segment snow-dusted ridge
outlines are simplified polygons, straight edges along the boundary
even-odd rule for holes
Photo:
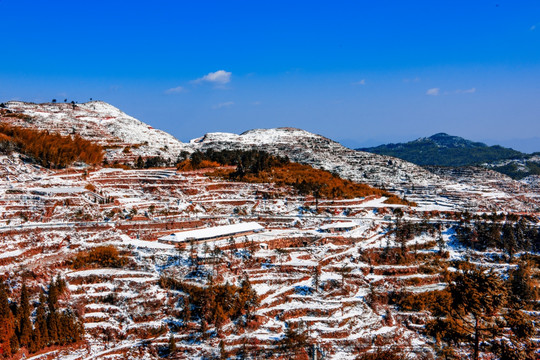
[[[286,155],[293,161],[310,165],[337,173],[341,176],[356,181],[389,187],[402,184],[424,185],[437,183],[439,180],[437,176],[414,164],[395,158],[353,150],[325,137],[295,128],[274,128],[272,129],[256,129],[247,131],[239,135],[228,133],[209,133],[201,137],[190,141],[190,145],[196,149],[205,150],[210,148],[218,150],[227,149],[250,149],[254,148],[267,151],[277,155]]]
[[[107,151],[107,157],[112,160],[120,157],[153,156],[161,156],[173,159],[182,151],[186,150],[187,146],[171,135],[163,131],[154,128],[126,114],[117,108],[102,101],[93,101],[75,105],[63,103],[47,103],[39,104],[16,101],[11,101],[5,104],[9,110],[27,115],[32,118],[31,122],[18,119],[18,125],[45,129],[66,135],[76,133],[85,138],[109,147]],[[123,152],[124,148],[131,145],[130,152]]]
[[[379,186],[394,187],[400,184],[408,184],[419,186],[436,183],[439,178],[418,166],[399,159],[349,149],[330,139],[304,130],[288,127],[269,129],[256,129],[237,134],[219,132],[209,133],[186,144],[181,142],[168,133],[154,128],[126,114],[110,104],[100,101],[91,101],[83,104],[49,103],[38,104],[16,101],[11,101],[6,104],[9,110],[30,116],[31,120],[13,118],[17,125],[45,129],[63,134],[72,134],[76,133],[85,138],[99,143],[107,147],[107,160],[133,161],[139,156],[160,156],[173,160],[183,151],[191,152],[196,150],[215,149],[261,149],[277,155],[287,155],[291,160],[338,173],[342,177]]]
[[[92,101],[84,104],[48,103],[40,104],[12,101],[6,104],[9,111],[25,114],[29,117],[4,117],[2,121],[8,121],[20,126],[42,129],[63,134],[76,134],[106,146],[108,162],[134,163],[138,156],[146,157],[159,156],[174,162],[182,151],[237,149],[257,149],[281,156],[287,156],[293,161],[334,172],[344,178],[387,189],[418,203],[438,205],[452,203],[459,207],[464,206],[471,208],[511,208],[524,211],[537,208],[537,198],[527,195],[527,199],[514,195],[538,190],[537,180],[518,182],[494,173],[469,169],[427,169],[397,158],[349,149],[328,138],[299,129],[287,127],[267,129],[254,129],[238,134],[219,132],[208,133],[187,143],[183,143],[164,131],[158,130],[124,113],[115,107],[102,101]],[[433,205],[426,205],[422,208],[431,209]]]

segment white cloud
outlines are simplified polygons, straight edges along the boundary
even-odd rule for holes
[[[184,92],[187,90],[183,87],[181,86],[177,86],[179,87],[171,88],[165,91],[166,94],[171,94]]]
[[[440,89],[438,88],[431,88],[426,91],[426,95],[437,96],[439,95],[440,91]]]
[[[536,25],[532,25],[530,28],[530,31],[534,31],[536,29]]]
[[[262,104],[262,102],[260,101],[256,101],[252,103],[252,105],[257,106]]]
[[[203,82],[212,83],[218,85],[224,85],[230,82],[232,73],[224,70],[217,70],[219,71],[209,73],[209,74],[205,75],[202,77],[192,81],[194,83],[205,83]]]
[[[227,102],[220,103],[218,104],[213,106],[212,108],[214,109],[218,109],[226,107],[229,107],[235,104],[234,103],[233,101],[229,101]]]
[[[454,92],[458,93],[465,93],[463,94],[470,93],[474,93],[476,92],[476,88],[472,87],[474,88],[468,89],[463,90],[459,89]]]
[[[360,79],[362,80],[353,83],[353,85],[364,85],[366,84],[366,80],[364,79]]]

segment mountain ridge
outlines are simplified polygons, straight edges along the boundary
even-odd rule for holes
[[[396,157],[422,166],[482,166],[510,176],[515,179],[520,179],[530,175],[539,175],[540,171],[535,154],[528,154],[498,145],[489,146],[481,142],[477,142],[444,133],[438,133],[428,137],[424,137],[404,143],[393,143],[380,145],[376,147],[360,148],[355,150]]]
[[[68,134],[79,134],[82,138],[96,141],[105,147],[107,164],[137,168],[140,156],[143,160],[162,159],[151,163],[160,166],[172,166],[180,159],[189,157],[194,151],[218,150],[262,150],[273,155],[286,156],[292,161],[332,172],[343,178],[387,190],[410,201],[420,201],[428,195],[435,205],[446,202],[447,194],[454,196],[457,202],[475,208],[499,207],[490,199],[464,194],[476,194],[479,178],[488,193],[495,189],[510,192],[527,184],[490,175],[484,167],[477,176],[470,172],[445,172],[435,171],[398,158],[350,149],[331,139],[300,129],[288,127],[247,130],[240,134],[221,132],[210,132],[187,143],[182,142],[170,135],[127,115],[111,105],[101,102],[94,102],[82,104],[37,104],[18,102],[9,102],[7,108],[19,113],[1,119],[15,125]],[[511,206],[507,201],[504,206],[519,209],[530,209],[535,201],[514,199]],[[497,166],[514,166],[506,163]]]

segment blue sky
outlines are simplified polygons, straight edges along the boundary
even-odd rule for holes
[[[215,131],[240,132],[253,128],[288,126],[303,128],[339,141],[349,146],[364,146],[408,140],[443,132],[489,143],[498,143],[526,151],[540,151],[540,1],[331,1],[153,1],[60,1],[0,0],[2,51],[0,58],[0,101],[15,99],[39,102],[68,99],[83,102],[92,98],[106,101],[147,123],[169,132],[184,141]]]

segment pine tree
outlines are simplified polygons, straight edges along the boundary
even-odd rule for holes
[[[538,290],[536,289],[532,280],[533,276],[533,272],[530,264],[524,261],[521,261],[517,269],[511,271],[508,283],[511,296],[511,304],[517,308],[529,308],[531,303],[537,299],[538,295]]]
[[[32,340],[32,331],[33,333],[32,324],[30,318],[30,309],[28,289],[24,283],[23,284],[21,292],[21,296],[18,313],[18,322],[19,326],[18,333],[19,342],[20,346],[29,348]]]
[[[47,300],[50,313],[51,312],[55,312],[59,294],[58,288],[53,278],[51,281],[48,288],[48,295]]]
[[[32,335],[32,339],[30,347],[30,352],[34,353],[40,350],[41,349],[41,345],[43,342],[41,335],[40,329],[37,327],[35,327]]]
[[[218,336],[222,335],[221,334],[221,329],[223,325],[227,320],[227,316],[225,312],[220,304],[216,304],[215,306],[214,315],[214,325],[215,325]]]
[[[136,168],[140,169],[144,168],[144,162],[141,156],[139,154],[139,158],[138,156],[136,163]]]
[[[240,309],[241,313],[245,311],[246,316],[246,320],[251,320],[251,312],[254,307],[258,306],[259,300],[256,291],[252,288],[251,284],[247,275],[245,275],[238,292],[239,297]]]
[[[306,347],[308,338],[306,334],[293,328],[291,322],[286,324],[287,327],[285,331],[284,337],[278,342],[282,350],[289,355],[293,355],[297,353],[301,349]]]
[[[0,280],[0,357],[3,356],[10,357],[12,353],[16,352],[18,348],[18,343],[17,346],[12,346],[14,341],[12,340],[16,340],[15,327],[15,320],[12,312],[9,306],[8,296],[7,291],[3,283]]]
[[[51,312],[50,311],[47,317],[47,331],[49,335],[49,343],[52,344],[57,344],[59,335],[59,331],[58,316],[57,312],[55,310]]]
[[[184,304],[182,313],[183,321],[184,326],[188,326],[187,325],[191,319],[191,306],[190,301],[188,296],[184,296],[183,298],[184,300]]]
[[[228,358],[228,354],[227,354],[223,340],[221,340],[219,344],[219,359],[222,360],[226,360]]]
[[[171,334],[169,340],[168,346],[168,350],[169,354],[175,353],[177,349],[176,345],[176,342],[174,337],[173,334]]]
[[[313,285],[316,293],[317,292],[318,292],[320,281],[320,276],[321,270],[319,265],[318,265],[314,267],[313,272]]]
[[[41,292],[39,299],[39,303],[36,309],[35,331],[39,331],[40,337],[40,343],[38,344],[40,349],[48,345],[49,339],[47,324],[46,311],[45,307],[46,301],[45,295]]]
[[[208,336],[207,332],[208,330],[208,326],[206,320],[203,318],[201,318],[200,328],[201,338],[204,340],[206,340]]]
[[[460,270],[450,275],[448,279],[448,289],[451,301],[446,307],[440,309],[440,316],[429,323],[426,327],[428,333],[451,344],[462,342],[469,342],[473,350],[473,359],[478,360],[480,355],[480,344],[484,341],[491,339],[500,331],[501,312],[506,302],[506,293],[504,284],[497,274],[469,264],[463,264]]]
[[[510,259],[511,262],[517,249],[517,240],[515,234],[514,229],[512,225],[508,223],[505,223],[503,227],[503,236],[502,234],[503,240],[503,245]]]

